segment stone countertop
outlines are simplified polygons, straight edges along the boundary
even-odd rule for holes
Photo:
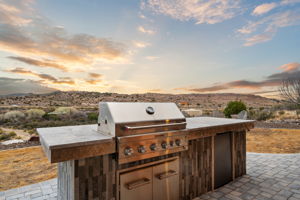
[[[91,125],[66,126],[60,127],[38,128],[37,131],[40,137],[42,143],[50,150],[65,147],[71,147],[83,145],[87,145],[107,142],[111,142],[113,139],[113,137],[104,135],[97,132],[97,124],[93,124]]]
[[[203,128],[217,127],[221,126],[232,125],[255,123],[255,120],[250,120],[232,119],[224,118],[206,117],[195,117],[191,118],[186,118],[187,123],[187,127],[186,128],[191,131]]]
[[[81,158],[113,153],[116,151],[115,138],[111,136],[104,135],[98,132],[97,131],[97,124],[90,125],[66,126],[60,127],[38,128],[37,131],[39,135],[42,146],[47,156],[52,163]],[[187,124],[186,130],[189,133],[195,132],[189,135],[192,140],[195,134],[198,135],[202,132],[207,132],[207,128],[211,131],[219,132],[238,129],[237,128],[247,129],[248,126],[253,127],[254,125],[254,120],[227,119],[223,118],[201,117],[196,117],[192,118],[186,118]],[[201,132],[198,134],[197,129]]]

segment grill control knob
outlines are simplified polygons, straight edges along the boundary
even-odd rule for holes
[[[155,151],[157,148],[156,144],[154,143],[150,145],[150,149],[153,151]]]
[[[134,150],[130,147],[126,147],[124,150],[124,154],[127,156],[128,156],[132,155],[133,151]]]
[[[168,148],[167,147],[167,143],[165,141],[161,143],[161,147],[164,149]]]
[[[141,145],[141,146],[138,147],[138,152],[141,153],[145,153],[146,151],[145,147]]]
[[[170,141],[169,143],[172,148],[174,145],[174,141]]]
[[[178,147],[179,145],[180,147],[181,143],[180,139],[176,139],[175,142]]]

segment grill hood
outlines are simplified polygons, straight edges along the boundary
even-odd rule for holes
[[[175,103],[156,103],[148,102],[150,103],[144,102],[143,103],[137,102],[132,103],[130,102],[100,102],[99,105],[98,130],[100,133],[107,135],[111,135],[115,136],[115,128],[117,124],[136,123],[156,121],[160,121],[181,120],[179,119],[185,120],[185,118]]]

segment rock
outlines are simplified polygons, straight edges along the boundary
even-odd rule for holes
[[[29,140],[27,140],[31,142],[34,141],[39,141],[39,136],[31,136]]]
[[[248,115],[247,111],[244,110],[240,112],[237,116],[238,119],[242,119],[246,120]]]
[[[7,145],[19,143],[23,143],[24,141],[25,140],[17,139],[13,139],[15,140],[10,140],[2,142],[0,143],[3,145]]]

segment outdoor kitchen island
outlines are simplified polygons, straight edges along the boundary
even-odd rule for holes
[[[99,123],[94,125],[70,126],[38,129],[42,146],[51,163],[58,163],[58,198],[66,200],[99,199],[112,200],[110,199],[127,200],[141,199],[146,200],[181,200],[192,199],[223,185],[246,173],[246,131],[254,127],[254,121],[205,117],[185,118],[174,103],[104,103],[100,108]],[[115,112],[122,108],[126,110],[128,106],[132,109],[138,109],[145,107],[140,113],[131,112],[127,114]],[[107,134],[112,131],[114,135]],[[145,112],[145,117],[141,114]]]

